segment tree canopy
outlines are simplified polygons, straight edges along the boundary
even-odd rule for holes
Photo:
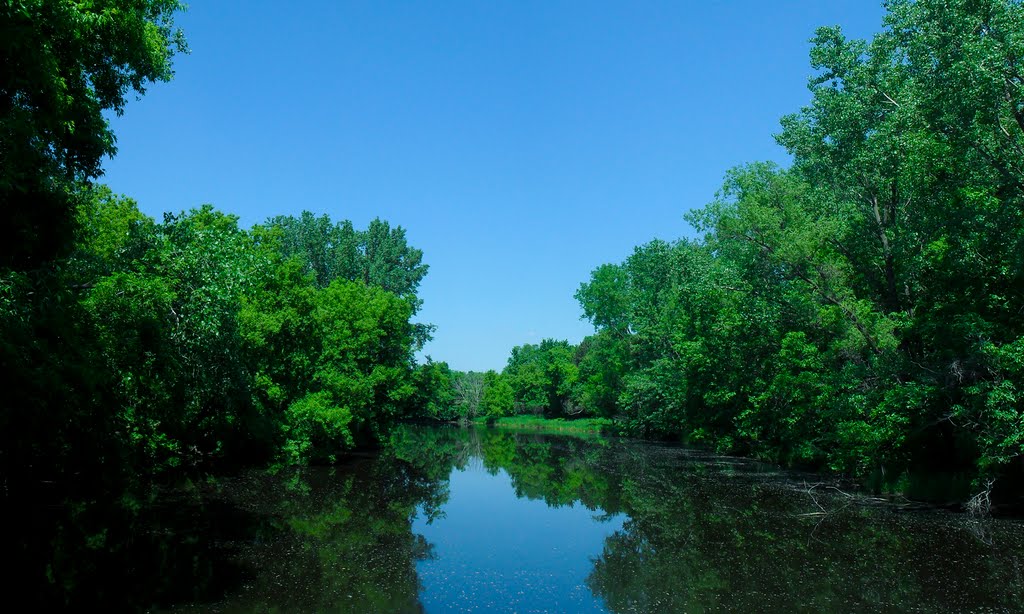
[[[0,219],[0,266],[31,267],[66,252],[73,229],[76,185],[101,176],[101,160],[116,153],[115,137],[103,112],[121,113],[130,93],[144,94],[148,83],[171,79],[173,54],[188,51],[182,34],[173,24],[174,15],[183,7],[177,0],[108,0],[84,3],[67,0],[10,0],[0,5],[0,57],[5,58],[0,71],[0,202],[4,202]]]
[[[983,494],[1024,457],[1021,306],[1024,302],[1024,184],[1019,164],[1024,145],[1024,84],[1019,68],[1024,55],[1024,6],[1004,0],[891,0],[882,31],[869,41],[849,39],[839,27],[819,28],[812,41],[811,104],[784,118],[777,140],[792,156],[790,168],[755,162],[729,171],[717,199],[687,216],[702,238],[696,241],[653,241],[637,248],[624,263],[600,265],[575,296],[597,332],[576,348],[570,397],[587,412],[616,417],[627,432],[675,437],[794,463],[831,467],[896,487],[911,472],[973,473]],[[505,373],[521,407],[541,405],[543,387],[556,380],[523,360],[525,347],[514,349]]]

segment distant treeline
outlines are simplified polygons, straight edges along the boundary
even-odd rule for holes
[[[847,39],[838,27],[818,29],[812,43],[811,105],[783,118],[777,140],[793,158],[789,169],[759,162],[731,170],[715,202],[686,216],[702,239],[645,243],[622,263],[599,266],[575,296],[597,331],[576,347],[556,340],[515,348],[503,373],[486,374],[478,410],[495,415],[535,411],[615,417],[627,432],[702,442],[714,448],[875,477],[896,485],[914,471],[972,475],[982,505],[991,487],[1014,483],[1001,478],[1024,470],[1024,6],[1007,0],[888,2],[884,30],[869,41]]]

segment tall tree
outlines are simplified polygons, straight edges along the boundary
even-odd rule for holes
[[[367,285],[380,287],[410,302],[415,312],[422,305],[417,296],[418,287],[429,267],[422,263],[422,251],[408,245],[404,228],[400,226],[393,228],[385,221],[374,219],[365,230],[356,230],[348,219],[334,224],[327,215],[317,216],[305,210],[300,216],[279,216],[271,218],[265,226],[278,230],[281,251],[284,256],[298,258],[313,275],[318,286],[325,287],[336,279],[362,282]]]
[[[0,7],[0,113],[0,267],[31,268],[68,251],[73,228],[76,185],[101,175],[101,159],[116,152],[114,135],[103,112],[122,113],[129,92],[144,93],[148,83],[171,79],[173,54],[186,50],[182,33],[173,26],[173,16],[183,5],[176,0],[108,0],[86,3],[63,0],[7,0]]]

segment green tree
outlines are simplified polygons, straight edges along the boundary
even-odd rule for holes
[[[507,365],[502,373],[513,389],[516,411],[520,413],[527,412],[542,412],[555,415],[578,413],[572,402],[571,394],[578,378],[578,369],[574,360],[575,348],[566,341],[546,339],[537,345],[527,344],[513,348]]]
[[[576,294],[585,316],[594,323],[608,359],[588,364],[589,344],[581,357],[577,399],[615,410],[633,432],[672,435],[791,462],[826,465],[862,476],[898,476],[917,471],[976,472],[982,488],[1024,454],[1017,361],[1022,333],[1016,306],[1024,301],[1023,227],[1024,195],[1019,160],[1024,142],[1020,64],[1024,50],[1024,6],[1004,0],[894,0],[886,4],[885,29],[869,41],[849,40],[838,27],[818,29],[812,44],[811,104],[784,119],[778,140],[794,158],[790,169],[756,163],[730,170],[716,200],[687,218],[705,236],[698,242],[648,242],[621,264],[600,266]]]
[[[626,368],[626,354],[627,344],[622,342],[621,338],[612,332],[602,330],[596,334],[586,337],[577,348],[575,361],[578,365],[578,382],[572,393],[573,403],[583,411],[609,418],[616,416],[619,412],[619,398],[622,387],[622,377]]]
[[[515,399],[513,389],[506,376],[495,371],[491,370],[484,373],[483,379],[482,406],[484,413],[489,417],[493,418],[511,415],[514,408]]]
[[[445,362],[435,362],[428,356],[425,363],[417,366],[414,375],[414,384],[416,391],[410,402],[411,407],[410,414],[415,415],[423,415],[440,420],[451,421],[465,416],[457,405],[456,373],[452,371]]]
[[[171,79],[173,54],[187,50],[182,35],[173,25],[174,14],[183,7],[177,0],[110,0],[100,3],[82,3],[65,0],[20,0],[0,4],[0,54],[4,59],[0,74],[0,204],[0,267],[33,268],[68,251],[73,237],[77,186],[100,175],[102,158],[116,152],[114,136],[104,112],[122,113],[129,92],[144,93],[149,83]]]
[[[412,374],[413,331],[410,322],[411,308],[407,302],[384,290],[354,282],[336,280],[316,295],[312,317],[321,346],[315,361],[314,373],[305,393],[288,406],[285,427],[286,451],[293,460],[333,460],[339,453],[356,445],[379,441],[404,411],[415,390]]]
[[[348,220],[334,224],[326,214],[319,217],[305,210],[300,216],[280,216],[269,219],[266,226],[279,229],[279,248],[285,257],[297,257],[313,275],[318,287],[326,287],[335,279],[360,281],[369,286],[377,286],[409,301],[415,313],[422,303],[417,297],[418,288],[429,267],[422,263],[422,251],[408,245],[405,231],[401,226],[393,228],[385,221],[373,219],[365,231],[356,230]]]

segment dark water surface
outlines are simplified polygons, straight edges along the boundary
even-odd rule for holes
[[[164,495],[135,546],[154,549],[124,569],[121,604],[161,611],[228,612],[1024,612],[1024,522],[1009,520],[978,520],[944,511],[912,509],[845,493],[814,478],[740,460],[640,442],[481,430],[410,427],[398,431],[386,451],[336,467],[248,473]]]

